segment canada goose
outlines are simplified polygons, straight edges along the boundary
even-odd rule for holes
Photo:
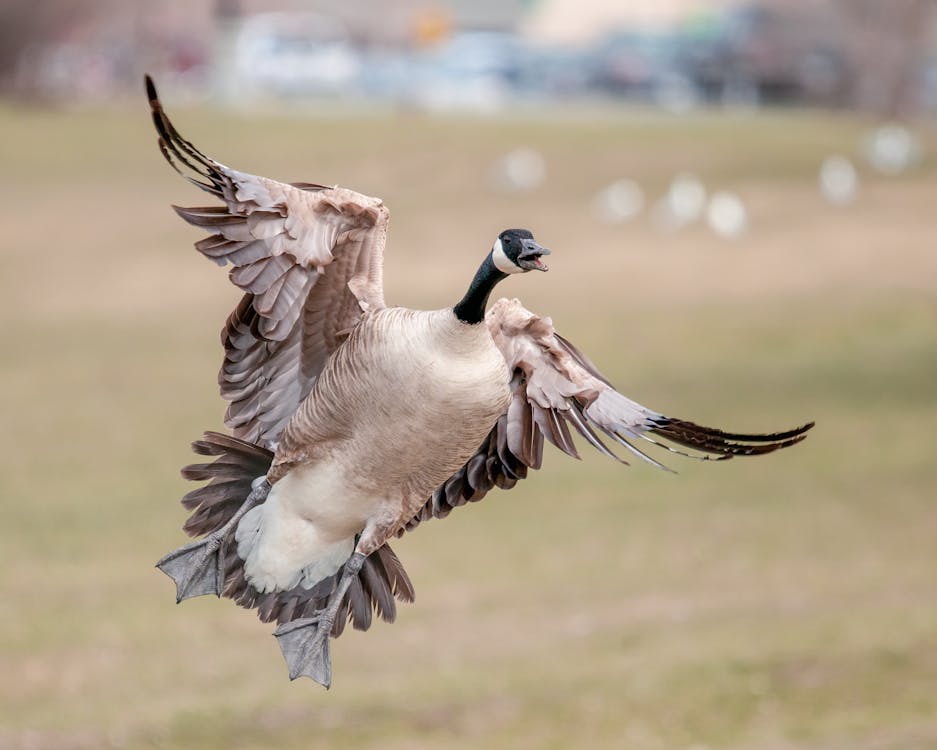
[[[507,229],[496,238],[461,300],[451,308],[424,312],[384,304],[381,268],[389,214],[381,200],[338,187],[283,183],[233,170],[208,157],[179,135],[165,114],[149,76],[146,87],[162,155],[185,178],[222,201],[220,206],[175,209],[184,220],[210,232],[195,248],[221,265],[231,262],[230,280],[245,293],[221,331],[225,355],[219,375],[221,394],[229,403],[224,421],[234,436],[209,431],[192,446],[215,461],[183,468],[185,478],[209,482],[181,500],[191,513],[183,530],[203,538],[163,557],[157,565],[177,583],[177,601],[208,593],[226,596],[279,625],[275,632],[293,678],[306,674],[328,688],[331,678],[329,643],[350,620],[357,629],[368,629],[373,613],[393,622],[396,600],[412,601],[414,588],[387,540],[497,488],[508,489],[541,463],[544,437],[567,454],[579,457],[569,426],[600,452],[616,458],[599,433],[659,467],[633,441],[644,440],[682,454],[659,439],[704,453],[696,458],[715,460],[768,453],[800,442],[813,424],[774,434],[734,434],[665,416],[623,397],[574,345],[556,333],[550,320],[526,310],[518,300],[499,299],[485,312],[492,288],[509,275],[547,269],[541,258],[549,253],[524,229]]]

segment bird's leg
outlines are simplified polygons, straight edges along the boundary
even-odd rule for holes
[[[353,580],[358,574],[367,556],[359,547],[351,556],[345,564],[343,573],[337,586],[330,596],[326,606],[309,617],[295,620],[281,625],[274,632],[287,663],[291,680],[303,675],[308,676],[328,689],[331,683],[330,639],[335,618],[346,592]]]
[[[187,598],[213,593],[220,597],[224,587],[224,561],[228,537],[245,514],[252,508],[265,500],[272,487],[265,477],[261,477],[253,482],[251,491],[242,505],[227,523],[201,540],[186,545],[168,554],[158,561],[156,566],[175,581],[177,589],[177,603]]]

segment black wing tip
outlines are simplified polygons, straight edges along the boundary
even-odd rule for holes
[[[815,421],[811,421],[793,429],[771,433],[742,433],[730,432],[697,424],[691,421],[668,417],[660,417],[652,420],[656,429],[665,429],[686,430],[693,433],[719,439],[734,441],[760,443],[770,443],[781,442],[800,437],[805,437],[807,432],[815,426]]]
[[[218,197],[223,197],[223,191],[220,185],[219,165],[200,151],[190,142],[181,136],[175,128],[164,110],[152,78],[149,74],[145,74],[144,81],[154,127],[158,135],[158,146],[163,156],[173,169],[194,185]],[[187,168],[193,174],[187,174],[182,167]]]
[[[172,163],[167,147],[172,142],[172,137],[168,129],[164,120],[165,116],[153,78],[148,73],[144,75],[144,81],[146,93],[151,112],[152,121],[157,132],[160,137],[159,142],[160,149],[166,159]]]
[[[803,441],[807,437],[807,432],[815,426],[815,420],[790,430],[767,434],[734,433],[704,426],[684,420],[666,417],[653,419],[654,426],[651,431],[679,445],[696,449],[708,453],[720,454],[724,458],[739,456],[761,455],[792,446]]]
[[[144,76],[145,89],[151,108],[155,108],[160,106],[158,95],[154,80],[148,72]]]

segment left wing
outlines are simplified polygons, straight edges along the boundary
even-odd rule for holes
[[[603,438],[609,439],[636,456],[660,468],[670,470],[636,445],[642,440],[671,452],[700,460],[725,460],[737,456],[762,455],[803,441],[813,422],[788,431],[766,434],[731,433],[663,415],[634,402],[617,391],[584,354],[555,331],[551,319],[538,316],[523,307],[518,300],[499,299],[486,314],[486,322],[512,373],[512,402],[473,457],[440,487],[398,535],[433,517],[443,518],[455,507],[482,499],[493,487],[509,489],[531,469],[540,469],[544,438],[568,455],[579,458],[573,431],[600,452],[625,463],[613,453]],[[703,453],[688,453],[661,440]]]
[[[381,200],[345,188],[299,183],[288,184],[229,168],[206,155],[180,135],[164,111],[152,79],[146,77],[146,87],[159,147],[169,164],[187,180],[218,199],[219,205],[175,209],[184,220],[209,232],[195,244],[199,252],[223,266],[230,262],[229,280],[245,294],[221,331],[225,357],[218,378],[222,396],[229,403],[224,422],[239,437],[268,447],[275,444],[286,424],[308,393],[329,356],[368,311],[384,308],[382,267],[389,213]]]

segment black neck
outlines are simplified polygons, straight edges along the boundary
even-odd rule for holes
[[[508,276],[494,265],[491,253],[489,253],[478,269],[464,297],[454,308],[454,313],[459,320],[469,324],[477,324],[484,320],[486,307],[489,296],[495,285]]]

